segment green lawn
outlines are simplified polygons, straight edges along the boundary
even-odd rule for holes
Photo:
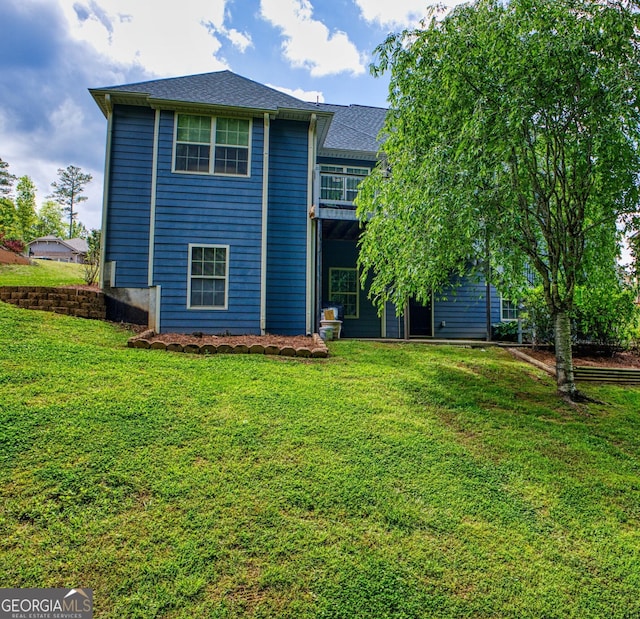
[[[83,271],[83,265],[44,260],[32,260],[32,265],[8,265],[0,264],[0,286],[58,286],[84,284]]]
[[[0,303],[0,587],[93,587],[97,618],[401,618],[630,618],[640,616],[640,389],[587,386],[589,394],[609,404],[574,410],[559,400],[551,378],[512,359],[504,351],[342,341],[330,343],[332,355],[327,361],[235,355],[199,356],[125,348],[128,333],[103,323],[19,309]]]

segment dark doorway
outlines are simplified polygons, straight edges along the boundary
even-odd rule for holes
[[[409,303],[408,311],[409,317],[409,337],[430,337],[433,335],[432,324],[432,303],[424,305],[413,299]]]

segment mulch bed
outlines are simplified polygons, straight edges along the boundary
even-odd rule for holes
[[[215,354],[222,353],[279,355],[279,356],[324,358],[328,357],[328,350],[324,341],[316,333],[312,336],[243,335],[235,336],[219,336],[203,334],[185,334],[169,333],[157,334],[152,331],[146,331],[129,339],[127,346],[137,348],[164,349],[174,352],[184,352],[196,354]]]
[[[620,368],[627,368],[640,369],[640,355],[636,352],[620,352],[612,356],[603,356],[583,355],[577,354],[573,356],[574,367],[597,367]],[[524,351],[527,355],[544,363],[555,368],[555,355],[553,352],[544,350],[533,350],[529,349]]]

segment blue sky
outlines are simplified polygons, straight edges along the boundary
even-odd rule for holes
[[[385,106],[388,79],[371,77],[368,68],[374,49],[390,32],[418,24],[429,2],[424,0],[1,0],[0,5],[0,155],[15,176],[30,175],[38,189],[38,207],[50,191],[50,183],[57,179],[57,170],[73,163],[93,175],[93,182],[86,189],[87,201],[80,206],[79,219],[89,228],[100,227],[106,122],[86,89],[226,69],[310,101]]]

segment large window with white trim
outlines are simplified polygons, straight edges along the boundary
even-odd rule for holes
[[[330,268],[329,273],[329,301],[343,305],[344,318],[359,318],[359,285],[357,268]]]
[[[250,176],[250,149],[251,119],[225,118],[186,114],[176,114],[175,129],[174,171],[179,172],[241,176]]]
[[[224,245],[201,245],[189,244],[188,279],[188,302],[187,307],[191,309],[227,309],[228,295],[229,247]]]

